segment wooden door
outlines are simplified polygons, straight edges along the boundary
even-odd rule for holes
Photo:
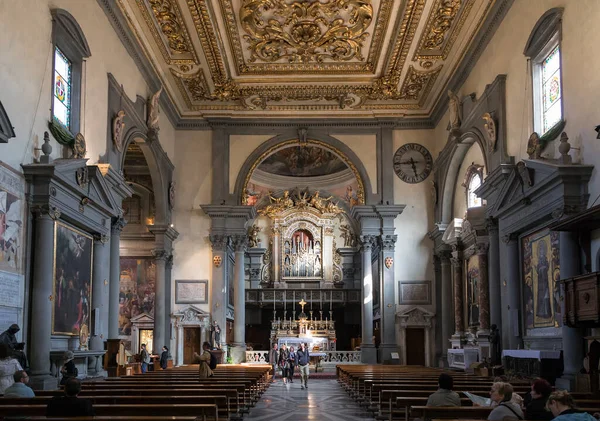
[[[184,330],[184,364],[194,364],[194,354],[195,352],[199,354],[201,353],[201,344],[200,327],[185,327]]]
[[[407,365],[425,365],[425,329],[421,328],[406,328],[406,347]]]

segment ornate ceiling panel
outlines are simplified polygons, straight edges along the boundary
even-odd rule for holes
[[[120,8],[146,54],[160,74],[164,85],[183,117],[203,117],[225,115],[316,116],[325,111],[334,116],[398,116],[427,117],[438,100],[445,92],[448,81],[467,51],[496,0],[118,0]]]

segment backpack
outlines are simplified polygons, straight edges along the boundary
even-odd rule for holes
[[[217,369],[216,368],[218,363],[217,362],[217,357],[212,353],[210,353],[210,361],[209,366],[211,370]]]

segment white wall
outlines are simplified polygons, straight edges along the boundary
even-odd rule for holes
[[[464,178],[469,167],[473,163],[484,166],[485,164],[483,153],[480,147],[477,143],[474,143],[467,152],[459,169],[455,185],[453,209],[453,218],[458,218],[463,219],[465,215],[467,207],[466,198],[466,189],[462,185]],[[484,169],[484,178],[487,174],[487,169]]]
[[[249,155],[263,143],[276,135],[230,135],[230,142],[229,177],[229,193],[233,194],[235,189],[235,185],[241,169]]]
[[[373,193],[378,193],[377,188],[377,140],[375,134],[350,135],[346,134],[331,134],[331,136],[341,141],[352,150],[361,161],[368,175]],[[366,180],[364,180],[365,186],[366,188]]]

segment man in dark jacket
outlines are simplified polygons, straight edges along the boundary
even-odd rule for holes
[[[271,365],[273,370],[272,381],[273,382],[275,382],[275,378],[277,369],[277,365],[279,357],[279,352],[277,343],[273,343],[273,347],[270,351],[269,356],[269,362]]]
[[[81,390],[81,384],[79,380],[75,378],[69,378],[64,387],[65,396],[56,396],[51,399],[47,406],[46,415],[48,417],[76,417],[95,416],[92,401],[88,399],[81,399],[77,397]]]
[[[310,355],[305,343],[300,343],[300,349],[296,353],[297,363],[299,367],[300,371],[301,385],[301,389],[308,389],[307,382],[309,374],[309,367]]]

